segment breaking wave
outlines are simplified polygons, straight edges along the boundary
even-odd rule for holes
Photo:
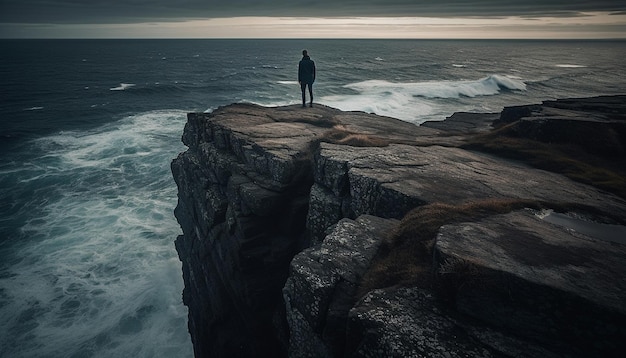
[[[441,98],[446,99],[451,98],[485,96],[498,94],[501,90],[517,90],[522,91],[526,90],[526,84],[519,79],[507,76],[497,75],[493,75],[474,81],[439,81],[419,82],[395,83],[382,80],[372,80],[355,83],[344,86],[364,94],[383,94],[400,92],[410,96],[430,98]]]
[[[116,87],[110,88],[111,91],[123,91],[135,86],[135,84],[123,83],[120,84],[120,85]]]
[[[491,96],[496,95],[503,91],[526,91],[526,85],[521,79],[500,75],[492,75],[487,77],[471,81],[438,81],[416,82],[392,82],[381,80],[370,80],[350,84],[343,86],[358,93],[353,94],[326,96],[322,98],[322,103],[344,110],[358,110],[392,117],[415,123],[422,123],[424,119],[435,113],[440,113],[441,109],[437,107],[436,99],[448,100],[466,97]]]
[[[91,131],[69,131],[32,141],[33,156],[0,167],[2,187],[13,187],[11,192],[0,190],[2,199],[28,197],[32,199],[14,207],[4,220],[16,222],[12,226],[21,226],[18,234],[13,234],[11,250],[0,249],[3,261],[0,265],[0,356],[13,357],[179,357],[192,355],[186,328],[186,308],[182,305],[181,293],[183,286],[180,264],[172,241],[181,231],[172,214],[176,201],[176,188],[169,169],[169,161],[184,148],[178,139],[186,118],[183,111],[154,111],[134,115]]]
[[[588,67],[584,65],[568,64],[558,64],[554,66],[556,67],[563,68],[583,68]]]

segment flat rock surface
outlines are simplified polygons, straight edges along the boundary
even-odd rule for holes
[[[436,249],[446,255],[463,259],[492,270],[509,273],[530,282],[555,288],[578,296],[626,315],[626,303],[622,294],[626,291],[626,280],[615,280],[616,277],[626,278],[626,246],[594,239],[561,226],[554,225],[544,221],[532,212],[524,211],[489,217],[477,222],[469,222],[443,226],[440,230],[436,243]]]
[[[367,200],[385,201],[386,197],[393,198],[392,193],[397,193],[423,203],[440,202],[455,204],[476,199],[495,198],[517,198],[559,202],[576,203],[596,207],[626,218],[626,202],[622,199],[589,186],[574,182],[560,175],[530,167],[526,165],[476,152],[440,146],[414,146],[393,144],[383,148],[361,148],[322,143],[320,156],[326,159],[325,165],[329,167],[338,167],[338,163],[345,163],[351,184],[358,180],[374,183],[380,197],[368,195]],[[359,209],[355,207],[357,214],[362,214]],[[326,183],[332,187],[333,182]]]
[[[337,128],[358,134],[371,135],[391,143],[400,143],[416,145],[455,145],[460,143],[460,137],[448,133],[456,124],[442,128],[423,126],[419,126],[396,119],[362,112],[348,112],[321,105],[304,108],[295,105],[280,107],[263,107],[246,104],[234,104],[217,109],[211,113],[190,113],[191,122],[210,120],[214,126],[220,127],[236,133],[240,138],[254,143],[269,151],[290,155],[305,150],[312,140],[333,128]],[[469,124],[463,124],[464,129],[473,125],[484,129],[487,121],[493,120],[493,115],[473,115],[472,118],[480,118]],[[189,145],[197,140],[197,136],[183,140]]]
[[[411,205],[435,202],[457,203],[473,199],[508,197],[583,204],[626,218],[626,201],[615,196],[570,180],[562,176],[489,155],[452,147],[464,138],[452,130],[460,122],[474,123],[479,128],[484,128],[486,118],[493,119],[494,115],[459,114],[451,117],[451,124],[443,125],[438,129],[418,126],[394,119],[358,112],[345,112],[323,106],[302,108],[298,106],[267,108],[252,105],[238,104],[221,108],[210,114],[196,114],[200,120],[209,118],[213,126],[231,132],[230,145],[243,147],[231,149],[236,152],[249,150],[271,156],[266,162],[271,162],[275,158],[290,170],[290,162],[296,162],[300,156],[310,148],[310,143],[332,128],[341,128],[352,132],[374,136],[388,141],[390,145],[383,147],[358,147],[322,143],[320,152],[325,161],[324,176],[328,179],[346,174],[332,171],[349,169],[349,181],[356,178],[376,185],[378,192],[371,197],[356,199],[374,201],[396,200],[395,194],[408,198]],[[371,203],[356,203],[355,216],[362,214],[382,214],[371,208]],[[294,175],[282,173],[278,178],[284,181],[291,180]],[[327,183],[330,190],[337,192],[346,188],[332,187],[336,184]],[[248,161],[259,161],[256,156],[244,154]],[[277,172],[272,164],[266,172]],[[399,214],[384,216],[395,217],[407,211],[403,208]],[[390,204],[381,206],[381,210],[389,210]]]
[[[626,301],[624,295],[626,291],[626,246],[594,239],[567,228],[546,222],[529,210],[488,217],[479,221],[447,225],[440,229],[435,246],[436,265],[442,278],[455,277],[457,310],[498,327],[514,331],[530,339],[541,341],[549,345],[559,341],[569,342],[569,348],[597,356],[618,356],[625,348]]]
[[[435,129],[439,129],[451,134],[458,134],[479,133],[488,131],[493,128],[492,123],[501,115],[498,113],[479,113],[457,112],[443,121],[428,121],[421,124],[421,126]]]
[[[225,128],[229,128],[243,137],[251,140],[267,149],[284,150],[303,150],[310,140],[334,127],[338,127],[353,132],[361,134],[372,134],[392,142],[416,142],[418,138],[436,136],[441,132],[435,129],[417,126],[397,119],[359,112],[346,112],[322,105],[317,105],[311,108],[303,108],[299,106],[269,107],[241,104],[236,104],[230,106],[222,107],[211,113],[196,114],[205,118],[209,118],[216,124]]]

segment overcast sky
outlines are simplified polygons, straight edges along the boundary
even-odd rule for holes
[[[626,38],[626,1],[530,0],[263,0],[0,0],[0,38],[46,37],[159,37],[216,38],[231,37],[287,37],[306,38],[345,37],[459,38]]]

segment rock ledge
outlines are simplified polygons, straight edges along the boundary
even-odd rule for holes
[[[355,295],[381,244],[387,241],[405,214],[414,208],[434,203],[457,204],[494,199],[512,199],[567,204],[571,215],[599,217],[624,226],[626,219],[626,199],[522,163],[462,148],[468,136],[491,130],[491,122],[534,122],[529,134],[542,133],[540,123],[574,120],[603,126],[599,133],[612,133],[611,144],[615,149],[626,142],[622,133],[626,96],[567,101],[507,109],[501,114],[457,114],[445,122],[415,126],[398,120],[357,112],[345,112],[322,106],[304,109],[295,106],[268,108],[238,103],[209,113],[190,113],[182,139],[189,149],[172,162],[172,171],[179,190],[179,202],[175,212],[184,233],[175,241],[183,267],[184,286],[183,299],[189,310],[189,328],[197,357],[256,356],[328,357],[351,356],[506,357],[617,356],[626,349],[626,243],[605,242],[544,221],[535,212],[524,210],[441,226],[434,244],[433,275],[436,285],[447,287],[445,298],[439,291],[422,287],[389,287],[373,290],[360,298]],[[595,113],[589,121],[583,120],[585,110]],[[537,120],[538,113],[551,116],[550,120]],[[600,154],[603,148],[589,146]],[[598,116],[611,117],[599,122]]]

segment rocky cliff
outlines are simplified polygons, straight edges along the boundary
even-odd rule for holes
[[[323,106],[266,108],[243,104],[230,105],[209,113],[189,113],[182,140],[189,149],[172,162],[172,171],[179,189],[179,202],[175,212],[184,233],[175,242],[183,265],[184,303],[189,307],[189,328],[197,357],[273,356],[310,357],[368,356],[427,357],[483,356],[487,357],[616,356],[626,348],[626,242],[619,240],[626,236],[626,202],[623,195],[623,159],[595,141],[578,141],[575,134],[560,135],[557,145],[569,148],[575,143],[585,142],[575,150],[592,153],[580,167],[603,161],[593,168],[618,178],[609,183],[558,170],[544,170],[526,151],[510,149],[522,139],[531,149],[554,144],[553,136],[540,136],[573,117],[609,137],[613,149],[626,144],[623,96],[591,99],[581,106],[581,101],[549,103],[508,109],[501,114],[456,114],[444,122],[415,126],[398,120],[357,112],[344,112]],[[595,231],[572,230],[570,219],[599,226]],[[493,136],[510,138],[500,156]],[[605,232],[618,233],[608,239]]]

